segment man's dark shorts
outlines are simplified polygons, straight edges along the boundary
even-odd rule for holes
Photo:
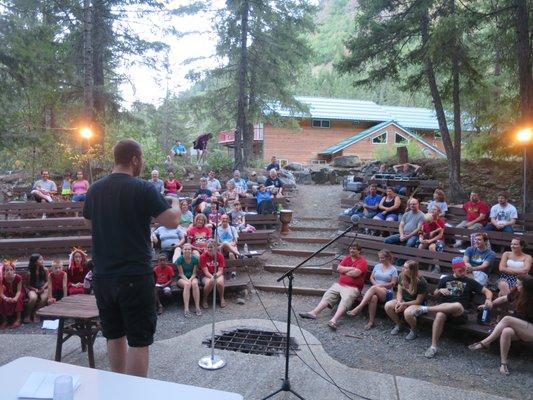
[[[152,344],[156,328],[157,319],[155,305],[155,283],[153,274],[139,276],[121,277],[93,277],[94,291],[99,311],[103,335],[106,339],[117,339],[126,335],[129,347],[144,347]]]
[[[448,315],[446,319],[446,323],[447,322],[454,325],[463,325],[467,323],[468,321],[468,314],[465,312],[462,313],[462,314],[458,316]]]

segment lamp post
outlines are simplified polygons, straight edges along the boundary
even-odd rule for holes
[[[527,173],[527,164],[528,166],[527,157],[527,149],[533,138],[533,128],[524,128],[517,132],[516,137],[518,142],[523,145],[523,211],[525,214],[527,207],[527,182],[528,178]]]
[[[85,151],[90,151],[90,144],[89,142],[93,135],[93,131],[88,127],[82,127],[80,130],[80,136],[87,142],[83,144],[86,149],[88,149]],[[89,181],[92,185],[93,178],[92,180],[92,167],[91,160],[89,157],[87,161],[88,162],[89,174]]]

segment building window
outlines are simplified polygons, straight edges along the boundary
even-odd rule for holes
[[[313,119],[312,122],[312,127],[315,128],[330,128],[330,120],[322,119]]]
[[[408,139],[398,133],[396,133],[395,136],[395,144],[406,144],[410,141]]]
[[[442,139],[442,136],[440,130],[436,130],[435,132],[434,130],[434,139],[438,140]]]
[[[372,139],[372,144],[386,144],[387,142],[387,132],[383,132],[383,133],[373,138]]]

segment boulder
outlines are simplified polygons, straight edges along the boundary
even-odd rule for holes
[[[301,171],[305,169],[303,165],[300,163],[290,163],[284,167],[285,170],[294,171]]]
[[[294,172],[295,180],[297,184],[304,184],[308,185],[313,183],[311,172],[309,170],[306,170],[302,171],[296,171]]]
[[[343,156],[335,157],[333,160],[333,167],[351,168],[359,166],[361,162],[358,156],[352,155],[345,155],[347,156]]]
[[[313,181],[317,184],[324,184],[328,182],[330,182],[330,178],[333,172],[334,171],[330,168],[323,168],[313,173],[312,176]]]
[[[292,187],[292,188],[296,187],[296,181],[293,179],[292,179],[285,177],[279,177],[280,180],[284,188],[285,187]]]

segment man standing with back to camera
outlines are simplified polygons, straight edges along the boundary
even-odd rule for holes
[[[178,226],[180,219],[180,209],[169,206],[163,197],[151,183],[137,178],[142,170],[143,160],[142,150],[139,144],[131,139],[123,139],[116,144],[113,150],[115,163],[112,173],[93,184],[89,189],[83,211],[83,216],[92,223],[93,261],[93,285],[101,322],[103,335],[107,340],[108,355],[112,371],[146,377],[149,361],[149,347],[153,342],[153,337],[156,329],[155,284],[151,263],[150,226],[152,217],[161,225],[171,228]]]

